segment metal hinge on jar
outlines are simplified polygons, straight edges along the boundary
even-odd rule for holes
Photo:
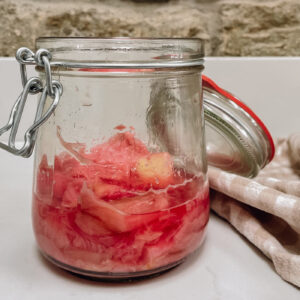
[[[19,49],[16,54],[16,58],[20,65],[21,78],[23,87],[23,90],[12,108],[9,119],[6,125],[0,129],[0,136],[6,132],[10,131],[7,144],[0,141],[0,147],[15,155],[25,157],[29,157],[32,153],[36,140],[38,128],[49,118],[56,108],[59,102],[63,89],[60,82],[52,79],[50,61],[52,57],[50,52],[45,49],[40,49],[35,53],[29,49],[24,47]],[[27,130],[24,135],[24,144],[19,148],[16,147],[16,137],[23,112],[29,94],[33,95],[33,94],[41,93],[37,107],[34,122]],[[45,69],[45,86],[40,78],[36,77],[27,78],[26,65],[36,65]],[[48,95],[52,100],[52,102],[47,110],[44,113],[44,108]]]

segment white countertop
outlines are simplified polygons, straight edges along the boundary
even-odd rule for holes
[[[300,299],[300,290],[284,281],[276,274],[272,265],[263,255],[227,223],[212,214],[205,243],[199,252],[177,268],[156,278],[138,282],[123,284],[114,284],[94,282],[78,278],[53,266],[40,256],[36,248],[31,225],[31,206],[32,158],[28,159],[19,158],[0,150],[0,234],[2,241],[0,249],[0,299],[32,300],[36,299],[51,300],[67,299],[140,300],[154,299],[191,300],[210,299],[241,300],[245,299],[265,300]],[[209,58],[206,63],[206,74],[213,77],[216,81],[242,98],[264,119],[274,135],[284,135],[300,129],[299,118],[300,104],[299,100],[300,90],[300,58],[274,59],[253,59]],[[0,59],[0,104],[0,125],[7,120],[8,110],[19,92],[20,83],[17,64],[11,59]]]
[[[1,194],[0,209],[0,234],[2,241],[0,249],[0,299],[16,299],[20,300],[49,299],[89,299],[118,300],[123,299],[138,300],[156,299],[189,300],[210,299],[214,300],[221,299],[245,299],[265,300],[300,299],[300,290],[283,281],[275,272],[271,263],[255,248],[225,222],[212,214],[208,229],[207,238],[200,251],[183,264],[169,272],[155,278],[133,283],[118,284],[94,282],[78,278],[50,264],[38,253],[34,239],[31,224],[31,203],[32,159],[26,159],[15,157],[1,150],[0,155],[0,190]]]

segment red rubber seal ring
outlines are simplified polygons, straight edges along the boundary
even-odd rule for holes
[[[220,94],[229,99],[235,103],[250,115],[258,124],[262,129],[266,135],[270,144],[271,150],[269,161],[270,162],[273,158],[275,154],[275,147],[273,139],[269,131],[265,125],[259,117],[246,105],[241,101],[227,91],[218,86],[213,80],[204,75],[202,75],[202,82],[203,86],[210,88],[216,91]]]

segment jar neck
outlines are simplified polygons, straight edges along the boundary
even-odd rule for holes
[[[73,68],[82,68],[127,69],[172,68],[202,66],[203,64],[204,45],[202,40],[198,39],[142,39],[120,38],[108,39],[86,38],[39,38],[36,43],[36,48],[44,48],[50,51],[52,55],[52,65]]]

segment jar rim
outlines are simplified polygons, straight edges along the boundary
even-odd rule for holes
[[[197,38],[142,38],[120,37],[106,38],[84,37],[41,37],[36,40],[36,48],[44,48],[50,51],[53,57],[53,65],[56,66],[82,68],[146,68],[185,67],[202,66],[204,63],[204,40]]]
[[[109,40],[159,40],[157,41],[166,40],[172,40],[176,41],[177,39],[178,41],[185,40],[198,41],[202,41],[204,40],[200,38],[184,37],[132,37],[120,36],[105,38],[107,37],[87,37],[81,36],[75,37],[69,37],[49,36],[41,36],[36,39],[37,41],[40,40],[48,39],[69,40],[77,40],[75,39],[82,40],[104,40],[102,41]]]

